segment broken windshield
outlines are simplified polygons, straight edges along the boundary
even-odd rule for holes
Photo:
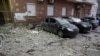
[[[66,19],[60,18],[56,18],[56,19],[59,23],[63,25],[64,24],[69,24],[69,23]]]

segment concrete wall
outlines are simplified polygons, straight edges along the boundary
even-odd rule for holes
[[[97,17],[100,17],[100,0],[98,0],[98,6]]]

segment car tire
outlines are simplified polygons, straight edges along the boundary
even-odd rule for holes
[[[40,26],[41,30],[45,30],[43,25],[42,22]]]
[[[41,30],[45,31],[44,30],[44,27],[41,26]]]
[[[58,31],[58,35],[59,37],[63,37],[64,35],[62,31],[60,31],[62,30]]]

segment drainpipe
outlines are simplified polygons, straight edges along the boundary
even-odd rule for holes
[[[13,7],[15,7],[11,5],[13,5],[12,2],[14,0],[8,0],[10,6],[8,7],[10,7],[11,17],[13,22],[12,22],[14,25],[15,27],[16,25],[15,21],[16,22],[14,15],[15,11],[14,13]]]

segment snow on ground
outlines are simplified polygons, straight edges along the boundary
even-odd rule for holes
[[[25,28],[19,28],[21,27],[14,28],[6,26],[2,26],[1,28],[0,26],[0,56],[100,56],[100,27],[97,27],[99,28],[95,30],[90,33],[86,34],[78,34],[76,38],[61,38],[56,35],[55,35],[51,33],[46,32],[41,30],[40,31],[34,30],[29,30]]]

